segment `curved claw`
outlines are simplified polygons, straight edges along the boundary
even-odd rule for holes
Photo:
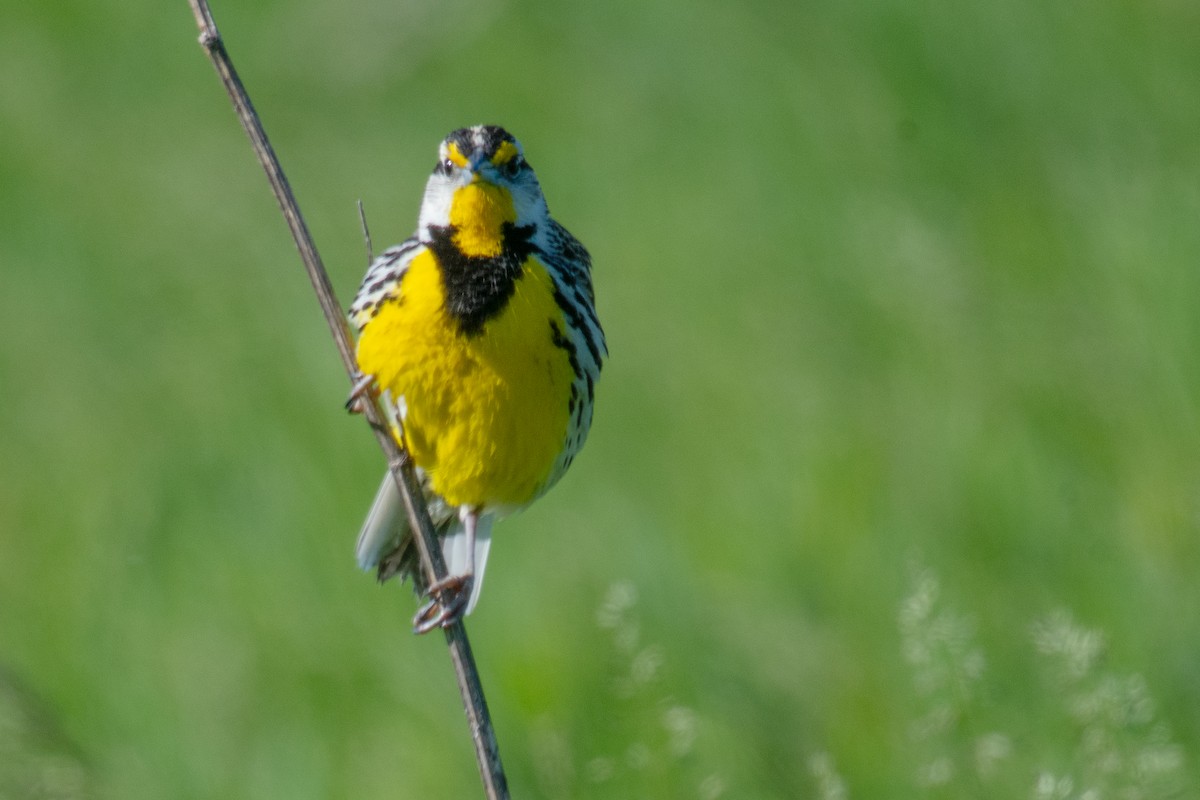
[[[422,635],[439,627],[444,628],[448,627],[461,619],[471,593],[473,574],[449,576],[430,587],[427,594],[432,598],[418,610],[413,619],[414,634]]]
[[[353,414],[362,413],[361,397],[375,390],[375,379],[373,375],[360,375],[353,385],[345,403],[345,407],[347,411]]]

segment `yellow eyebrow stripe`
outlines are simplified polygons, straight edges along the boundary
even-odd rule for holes
[[[448,158],[457,166],[461,168],[467,168],[469,164],[466,158],[461,152],[455,142],[449,142],[447,148]]]
[[[495,165],[499,166],[509,162],[519,154],[516,145],[510,141],[504,141],[498,146],[490,161]]]

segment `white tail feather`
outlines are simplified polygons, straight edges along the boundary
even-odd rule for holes
[[[408,529],[407,517],[399,491],[390,471],[385,473],[384,478],[372,504],[359,535],[355,552],[358,566],[365,571],[369,571],[377,567],[381,559],[399,544],[403,535]]]
[[[374,570],[381,560],[399,545],[409,526],[402,499],[391,473],[387,471],[375,497],[357,540],[355,555],[359,567],[366,571]],[[465,613],[470,614],[479,600],[491,542],[494,515],[486,514],[480,517],[477,524],[474,554],[474,577],[472,589]],[[466,533],[462,521],[457,521],[442,538],[441,544],[448,575],[462,575],[472,566],[467,551]]]

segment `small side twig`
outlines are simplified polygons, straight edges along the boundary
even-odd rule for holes
[[[352,385],[358,373],[349,327],[291,189],[246,91],[235,71],[206,0],[188,0],[200,31],[200,41],[218,73],[265,172],[296,244]],[[466,712],[486,797],[490,800],[507,800],[509,794],[487,705],[467,635],[461,621],[454,621],[444,632]],[[427,584],[431,585],[446,577],[446,568],[412,463],[394,438],[377,400],[366,392],[362,405],[364,415],[376,437],[399,489],[413,530]]]
[[[364,204],[360,198],[357,202],[357,207],[363,235],[367,256],[366,262],[369,266],[374,260],[374,252],[370,232],[365,213]]]

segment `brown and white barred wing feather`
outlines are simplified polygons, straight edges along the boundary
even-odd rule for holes
[[[412,261],[425,247],[418,239],[414,236],[382,252],[370,265],[349,310],[349,318],[356,328],[360,332],[378,312],[380,305],[386,298],[394,296],[399,292],[401,279]]]
[[[564,446],[539,492],[545,492],[561,478],[586,440],[592,419],[595,385],[607,353],[604,334],[596,314],[590,270],[591,262],[590,255],[581,243],[556,221],[549,220],[548,224],[539,227],[535,240],[541,257],[555,284],[555,298],[562,311],[567,324],[562,344],[569,352],[575,373],[570,399],[570,420]]]
[[[360,567],[366,571],[381,564],[382,559],[410,538],[406,513],[393,477],[387,472],[361,530],[356,547],[356,557]],[[381,306],[387,299],[397,296],[401,290],[401,281],[409,265],[424,248],[415,236],[384,251],[370,265],[349,310],[349,318],[360,333],[377,314]],[[384,410],[392,424],[399,428],[401,413],[395,400],[386,393],[381,399]]]

